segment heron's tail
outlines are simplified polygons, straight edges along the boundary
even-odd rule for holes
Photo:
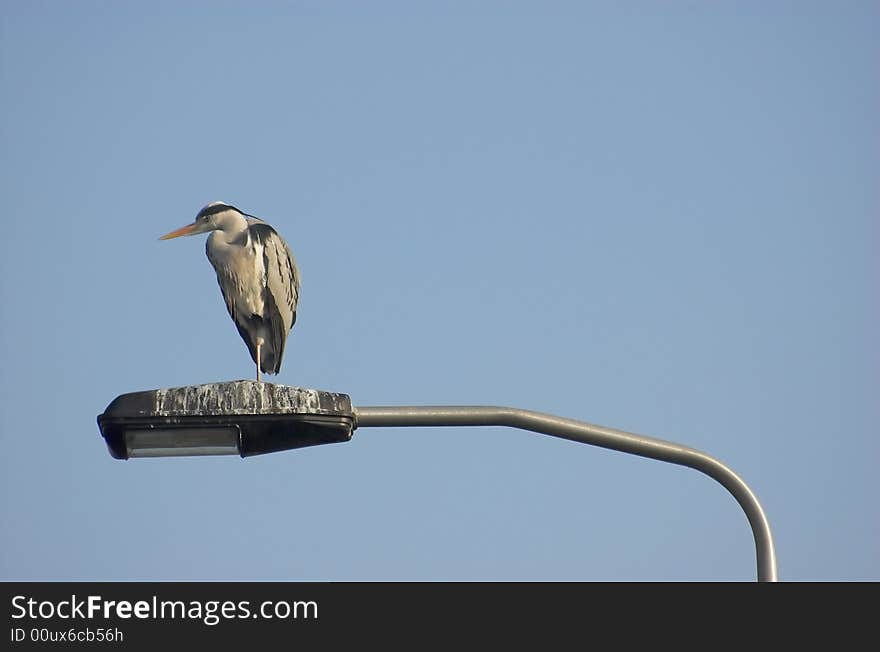
[[[267,374],[276,374],[280,371],[281,363],[281,356],[277,354],[273,347],[267,342],[261,348],[262,357],[261,366],[262,371]],[[255,349],[251,351],[251,356],[256,364],[256,351]]]
[[[263,320],[255,314],[248,322],[243,324],[235,319],[236,326],[249,351],[252,361],[257,364],[257,350],[256,343],[257,337],[262,336],[261,356],[262,358],[260,366],[262,372],[268,374],[276,374],[280,371],[285,342],[283,337],[279,339],[276,334],[269,332],[264,327]]]

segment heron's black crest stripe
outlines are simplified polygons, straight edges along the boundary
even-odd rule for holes
[[[238,208],[230,205],[221,203],[206,207],[201,210],[196,217],[196,219],[216,214],[225,210],[230,210],[230,209],[243,214]]]

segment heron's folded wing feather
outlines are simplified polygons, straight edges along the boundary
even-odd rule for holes
[[[266,293],[264,300],[267,312],[274,313],[265,315],[271,325],[272,348],[276,353],[277,367],[279,367],[284,350],[287,336],[296,319],[296,312],[299,295],[299,274],[292,253],[283,238],[268,224],[251,224],[251,235],[262,245],[264,265],[266,272]]]

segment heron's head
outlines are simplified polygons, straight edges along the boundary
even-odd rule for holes
[[[216,201],[208,204],[200,210],[192,223],[160,237],[161,241],[182,236],[194,235],[211,231],[229,229],[243,221],[243,214],[235,207],[220,201]]]

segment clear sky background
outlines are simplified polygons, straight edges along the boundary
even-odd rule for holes
[[[745,515],[725,488],[695,470],[509,429],[361,429],[350,442],[240,460],[235,457],[116,461],[107,452],[95,419],[115,396],[127,392],[252,377],[253,364],[226,311],[200,237],[162,242],[157,237],[190,221],[207,201],[223,199],[269,221],[287,238],[300,265],[304,290],[278,383],[348,393],[355,405],[494,404],[542,411],[676,441],[714,454],[747,480],[770,516],[783,580],[880,580],[878,278],[880,4],[873,2],[4,2],[0,14],[2,247],[0,579],[45,580],[753,580],[755,548]]]

